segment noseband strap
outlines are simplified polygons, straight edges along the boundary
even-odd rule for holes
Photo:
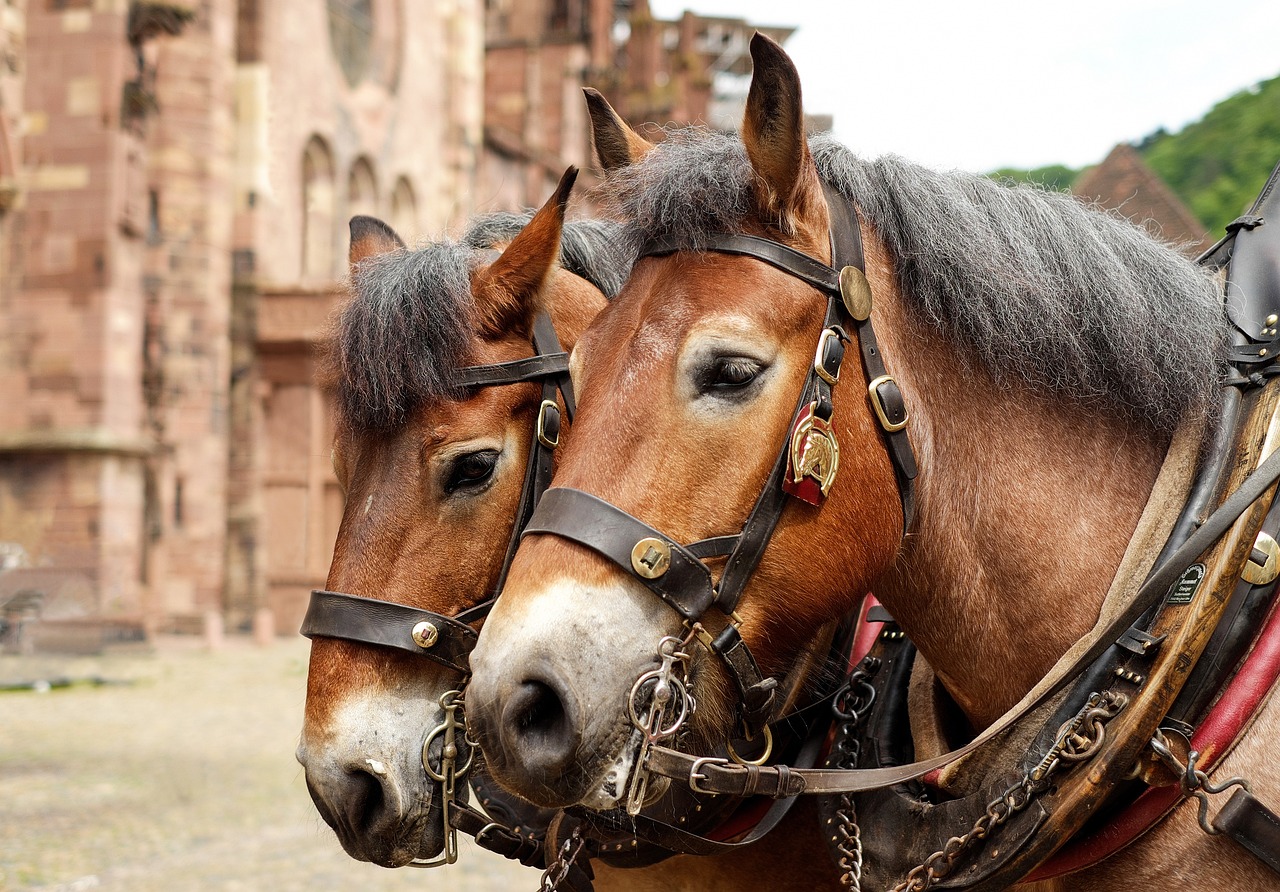
[[[429,611],[384,601],[335,592],[317,590],[312,592],[310,603],[300,633],[309,638],[320,636],[331,637],[392,648],[428,658],[460,674],[468,673],[468,657],[479,634],[468,623],[467,614],[449,617]],[[430,638],[422,633],[423,623],[431,626]]]
[[[555,487],[547,490],[524,531],[525,535],[540,534],[555,534],[587,546],[626,570],[688,620],[698,620],[716,600],[710,569],[697,554],[624,511],[591,494],[573,488]],[[666,568],[657,578],[642,577],[635,566],[644,567],[645,551],[640,544],[653,539],[668,549],[665,554],[656,548],[654,562],[662,561]]]

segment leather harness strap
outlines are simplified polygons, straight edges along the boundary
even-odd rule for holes
[[[461,617],[448,617],[434,612],[384,601],[324,590],[314,590],[300,633],[310,639],[319,636],[332,637],[392,648],[427,657],[447,668],[462,674],[468,673],[468,658],[477,638],[477,632]],[[429,645],[419,644],[412,632],[422,622],[430,623],[436,631]]]
[[[1280,818],[1244,789],[1237,789],[1213,820],[1213,827],[1241,845],[1265,863],[1276,873],[1280,873]]]

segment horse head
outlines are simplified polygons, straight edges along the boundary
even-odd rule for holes
[[[800,457],[812,469],[825,474],[838,442],[839,476],[821,508],[797,500],[786,506],[776,532],[731,611],[694,612],[658,596],[645,583],[644,562],[677,560],[664,548],[742,531],[789,437],[799,396],[809,380],[828,302],[811,284],[758,259],[708,248],[717,233],[756,236],[826,263],[831,257],[828,205],[805,136],[798,76],[777,44],[758,35],[751,44],[755,66],[740,141],[708,133],[676,134],[653,146],[631,131],[598,94],[588,93],[596,146],[641,258],[619,298],[601,314],[575,349],[571,365],[581,400],[573,445],[561,456],[552,493],[577,489],[660,532],[657,552],[613,560],[565,536],[526,534],[503,594],[474,654],[470,705],[490,769],[501,783],[539,804],[610,806],[622,796],[636,749],[629,709],[636,679],[656,666],[661,638],[687,638],[689,623],[698,622],[712,638],[734,623],[765,679],[787,690],[811,682],[802,676],[838,617],[847,612],[894,559],[904,524],[895,473],[856,362],[845,363],[827,443]],[[689,671],[697,702],[688,728],[694,749],[722,745],[738,735],[737,691],[723,661],[698,652]],[[866,271],[873,289],[884,293],[897,288],[886,265],[872,252]],[[741,186],[728,200],[699,201],[727,180]],[[604,509],[582,523],[603,530],[619,520]],[[714,165],[687,163],[705,149],[718,157]],[[622,528],[627,552],[645,536]],[[717,583],[725,562],[706,561]]]
[[[534,379],[469,380],[464,373],[527,358],[539,313],[548,313],[560,338],[570,345],[606,300],[599,287],[559,266],[565,207],[576,171],[568,171],[555,194],[522,228],[493,224],[498,236],[468,239],[486,244],[508,242],[500,252],[445,241],[410,251],[387,225],[366,216],[352,220],[350,257],[353,294],[339,321],[326,358],[328,388],[337,406],[333,453],[334,471],[346,496],[326,588],[452,617],[492,596],[499,580],[521,497],[531,445],[547,407],[545,391]],[[303,731],[297,754],[315,805],[352,857],[391,867],[437,856],[443,844],[440,785],[424,772],[424,762],[440,756],[423,748],[445,711],[444,694],[462,687],[466,651],[449,666],[405,652],[322,633],[313,637]],[[605,231],[581,234],[583,246]]]

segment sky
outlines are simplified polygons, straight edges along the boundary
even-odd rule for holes
[[[1280,0],[1228,0],[1215,9],[1200,0],[1077,0],[1070,3],[1035,0],[976,2],[917,0],[871,3],[845,0],[649,0],[657,18],[675,18],[686,8],[703,14],[742,17],[753,23],[798,27],[785,46],[799,69],[807,112],[833,114],[835,135],[862,157],[896,153],[930,166],[986,171],[1001,167],[1029,168],[1056,163],[1077,167],[1099,162],[1116,143],[1137,140],[1161,127],[1176,131],[1234,93],[1280,73]]]

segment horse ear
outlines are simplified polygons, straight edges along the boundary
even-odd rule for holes
[[[404,242],[392,228],[380,220],[369,216],[359,215],[352,218],[349,223],[350,234],[349,263],[352,268],[361,261],[370,257],[405,248]]]
[[[785,231],[793,231],[811,208],[812,197],[820,192],[820,185],[807,145],[799,75],[792,61],[779,44],[757,32],[751,40],[750,49],[753,61],[753,74],[746,105],[741,136],[756,174],[756,197],[758,206],[770,222],[780,224]]]
[[[478,328],[482,335],[495,336],[511,331],[531,331],[533,318],[541,306],[539,300],[542,288],[559,259],[560,239],[566,207],[578,172],[578,167],[570,166],[562,176],[555,192],[538,211],[495,261],[476,275],[472,288],[480,318]]]
[[[653,148],[652,144],[630,127],[610,105],[601,93],[591,88],[583,88],[591,121],[594,146],[601,165],[606,171],[634,163]]]

